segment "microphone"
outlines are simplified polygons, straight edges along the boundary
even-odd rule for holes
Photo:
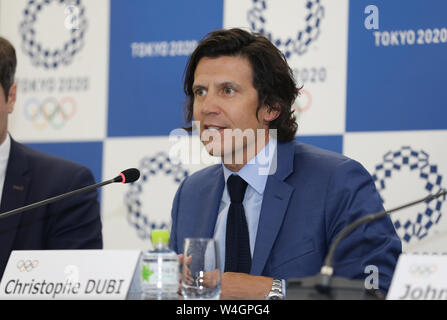
[[[95,184],[88,186],[66,193],[38,202],[3,213],[0,214],[0,219],[2,219],[12,215],[33,209],[50,203],[64,199],[68,197],[101,187],[108,184],[115,183],[130,183],[134,182],[139,179],[140,175],[140,171],[135,168],[131,168],[123,171],[119,173],[119,175],[112,179]]]
[[[337,236],[331,245],[326,256],[324,263],[320,271],[321,272],[314,277],[299,279],[291,279],[287,280],[287,292],[291,290],[299,290],[305,288],[308,292],[313,283],[317,292],[327,297],[331,295],[331,288],[332,280],[335,280],[338,286],[350,294],[360,288],[355,282],[356,280],[345,279],[336,277],[333,279],[332,275],[334,271],[333,266],[333,258],[336,250],[340,242],[349,234],[358,227],[366,223],[369,223],[382,218],[395,212],[415,205],[424,202],[429,202],[442,196],[447,195],[447,190],[441,190],[440,192],[406,204],[387,210],[367,215],[354,221],[345,227]]]
[[[138,169],[134,168],[130,168],[120,172],[120,174],[112,180],[114,181],[112,182],[120,182],[124,184],[126,183],[130,183],[134,182],[138,180],[140,176],[140,172]]]

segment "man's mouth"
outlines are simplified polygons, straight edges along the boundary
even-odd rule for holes
[[[217,131],[225,129],[226,127],[214,125],[205,125],[204,128],[206,130],[217,130]]]

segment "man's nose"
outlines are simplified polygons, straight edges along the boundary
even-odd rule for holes
[[[219,100],[213,93],[209,92],[203,101],[202,108],[202,110],[201,110],[203,114],[219,114],[221,110]]]

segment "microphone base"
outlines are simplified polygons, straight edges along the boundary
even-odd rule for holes
[[[329,283],[324,275],[319,274],[315,276],[303,278],[294,278],[286,280],[286,299],[289,300],[385,300],[385,295],[380,290],[374,289],[365,289],[363,280],[356,280],[339,277],[331,277]]]

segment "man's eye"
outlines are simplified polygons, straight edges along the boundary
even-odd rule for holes
[[[194,92],[195,96],[202,96],[206,94],[206,90],[204,89],[196,89]]]
[[[224,92],[226,95],[230,95],[234,94],[235,90],[233,88],[227,87],[228,88],[224,88]]]

